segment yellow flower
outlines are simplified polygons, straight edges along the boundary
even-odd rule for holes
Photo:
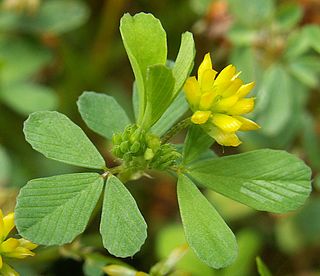
[[[11,267],[3,262],[3,258],[16,258],[21,259],[30,256],[34,256],[35,254],[32,250],[38,246],[29,241],[22,238],[19,239],[11,238],[6,239],[11,230],[15,227],[14,220],[14,213],[10,213],[7,215],[5,217],[0,209],[0,275],[20,275],[11,268]]]
[[[206,132],[220,144],[226,146],[238,146],[241,142],[236,134],[237,131],[245,131],[258,129],[260,126],[254,122],[242,116],[252,111],[254,107],[254,98],[245,98],[254,86],[254,82],[246,84],[238,77],[240,73],[236,73],[236,68],[232,65],[227,66],[217,75],[216,71],[212,69],[212,64],[209,52],[207,53],[198,69],[198,80],[194,76],[188,78],[184,86],[184,90],[191,109],[194,113],[190,120],[195,124],[201,125]]]

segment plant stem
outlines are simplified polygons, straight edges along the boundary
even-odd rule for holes
[[[166,143],[174,136],[179,132],[187,127],[191,124],[191,120],[190,117],[187,118],[179,122],[171,128],[168,132],[163,135],[161,140],[162,144],[164,144]]]

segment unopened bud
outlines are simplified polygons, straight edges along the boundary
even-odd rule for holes
[[[122,134],[120,133],[114,133],[112,139],[113,145],[117,145],[121,144],[122,140]]]
[[[122,152],[123,153],[127,153],[129,150],[129,141],[125,141],[120,144],[120,148]]]
[[[154,157],[154,153],[152,149],[151,148],[147,148],[144,154],[144,159],[148,161],[152,159]]]
[[[132,153],[136,153],[140,150],[141,146],[139,142],[137,141],[136,141],[131,145],[130,150]]]

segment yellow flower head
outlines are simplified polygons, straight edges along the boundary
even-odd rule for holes
[[[207,53],[198,69],[198,80],[194,76],[188,78],[184,86],[186,97],[193,112],[191,120],[194,124],[198,124],[202,126],[206,132],[220,144],[226,146],[238,146],[241,142],[236,134],[236,131],[243,131],[254,130],[260,128],[258,124],[242,116],[252,111],[254,107],[254,98],[245,98],[254,86],[254,82],[246,84],[238,77],[240,73],[236,73],[236,68],[232,65],[227,66],[217,75],[216,71],[212,69],[212,64],[209,52]]]
[[[26,257],[36,255],[31,250],[35,249],[38,246],[29,241],[22,238],[20,239],[10,238],[6,239],[11,230],[15,227],[14,220],[14,213],[10,213],[7,215],[5,217],[0,209],[0,274],[8,275],[5,272],[11,271],[9,272],[13,273],[9,275],[18,275],[12,268],[3,262],[3,258],[16,258],[21,259]]]

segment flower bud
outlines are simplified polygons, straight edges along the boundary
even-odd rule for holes
[[[129,151],[129,141],[125,141],[121,143],[120,146],[121,152],[125,154],[126,153]]]
[[[137,141],[136,141],[131,145],[130,150],[132,153],[138,153],[141,147],[140,143]]]

